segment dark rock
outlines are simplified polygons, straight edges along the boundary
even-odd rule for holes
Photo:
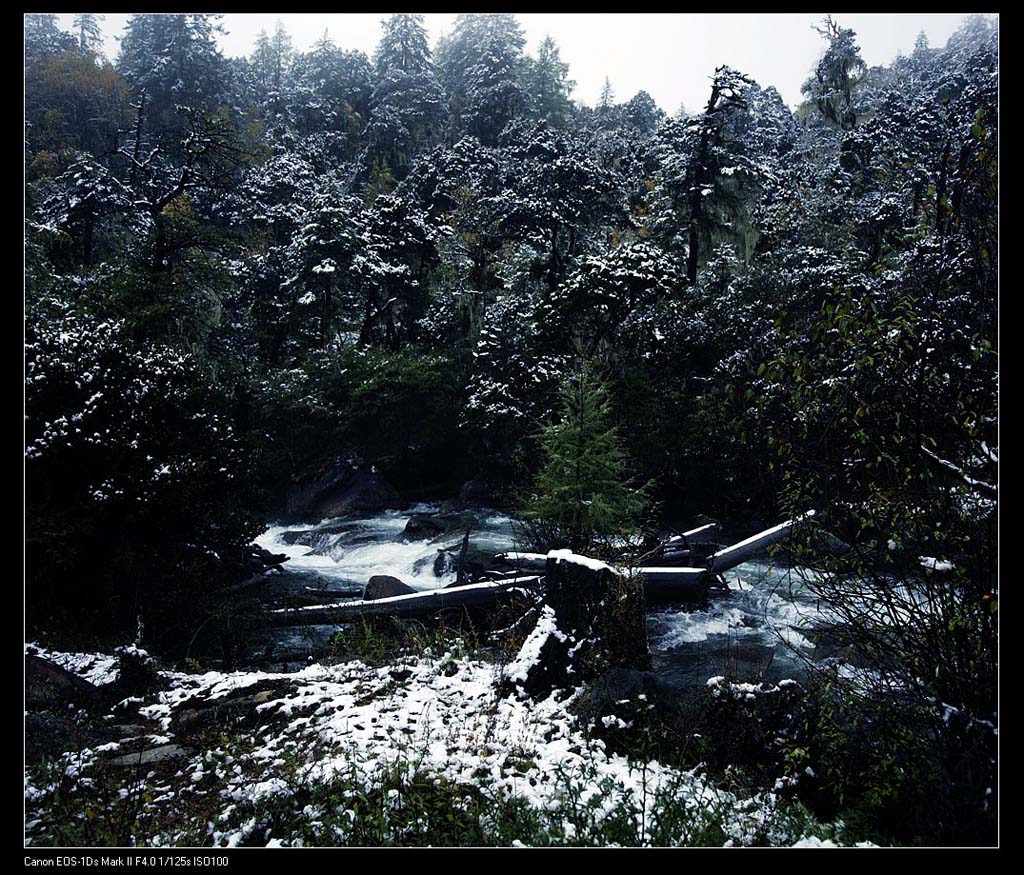
[[[372,600],[394,596],[410,594],[417,591],[397,578],[386,575],[374,575],[368,582],[363,596],[364,600]]]
[[[435,576],[440,577],[454,571],[456,567],[457,560],[457,556],[441,549],[433,561],[433,571]]]
[[[437,514],[416,514],[410,518],[403,533],[405,537],[415,540],[421,540],[439,538],[457,532],[461,533],[468,529],[473,529],[477,524],[477,520],[474,514],[448,511]]]
[[[297,529],[286,531],[279,537],[284,544],[308,546],[316,548],[330,542],[335,536],[361,527],[356,523],[349,522],[345,523],[331,523],[309,529]]]
[[[407,668],[397,668],[399,669],[394,669],[389,673],[391,678],[397,682],[403,682],[412,676],[413,672]]]
[[[66,752],[81,750],[86,747],[93,747],[119,739],[120,735],[114,728],[88,728],[60,715],[30,713],[25,716],[25,754],[26,764],[34,764],[46,759],[55,758]]]
[[[293,687],[292,681],[284,680],[266,680],[233,692],[226,697],[212,700],[199,698],[190,699],[178,707],[171,721],[171,730],[179,735],[188,736],[212,727],[227,725],[248,728],[270,722],[273,715],[258,710],[259,706],[287,694]]]
[[[315,555],[327,555],[336,561],[340,559],[353,547],[363,544],[372,543],[380,540],[380,534],[364,527],[360,527],[344,533],[337,536],[324,545],[317,548],[312,551]]]
[[[379,475],[366,472],[355,472],[346,484],[329,492],[318,501],[314,508],[315,514],[324,517],[336,517],[356,511],[376,513],[388,509],[400,509],[404,504],[396,490]]]
[[[257,574],[272,568],[276,568],[280,570],[279,566],[288,560],[287,554],[275,554],[257,545],[253,544],[248,547],[249,555],[247,565],[250,574]]]
[[[415,540],[425,540],[435,537],[448,531],[448,526],[444,520],[436,516],[421,514],[415,514],[409,519],[403,532],[403,536]]]
[[[101,694],[98,687],[48,660],[31,654],[25,654],[25,707],[29,710],[65,710],[70,703],[85,708],[93,708],[101,703]]]
[[[341,516],[356,511],[378,512],[386,509],[403,507],[403,503],[396,490],[378,474],[356,468],[351,462],[340,458],[336,458],[323,464],[315,471],[289,486],[286,497],[286,514],[293,519],[316,517],[324,518]]]
[[[509,570],[507,563],[497,559],[495,553],[470,546],[466,551],[462,564],[464,583],[487,578],[490,572],[504,572]],[[458,570],[461,547],[454,547],[440,552],[435,560],[434,571],[437,576]]]

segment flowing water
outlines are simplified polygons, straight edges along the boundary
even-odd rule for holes
[[[810,627],[819,615],[814,599],[800,588],[788,570],[765,562],[748,562],[724,574],[728,588],[713,590],[706,603],[651,606],[648,617],[648,631],[655,670],[671,683],[682,686],[702,685],[713,675],[772,681],[797,675],[803,662],[816,654]],[[302,525],[272,526],[257,540],[261,547],[290,556],[282,574],[272,577],[264,586],[263,598],[270,602],[301,598],[309,603],[358,599],[371,575],[390,575],[421,591],[454,583],[456,572],[434,567],[439,551],[459,549],[465,531],[462,527],[430,540],[415,540],[402,535],[411,516],[439,512],[437,505],[419,505],[404,511],[389,511],[367,518]],[[269,630],[259,636],[249,656],[255,661],[295,666],[324,652],[339,626],[306,626]],[[517,549],[511,517],[483,509],[472,513],[469,547],[490,553]],[[313,544],[288,543],[295,533],[316,528],[327,533],[312,538]]]
[[[449,566],[435,573],[434,563],[441,551],[459,550],[466,530],[461,527],[427,540],[404,537],[404,531],[412,515],[439,513],[439,505],[419,504],[404,511],[386,511],[372,517],[270,526],[255,543],[274,553],[284,553],[289,557],[280,574],[270,575],[262,587],[261,600],[270,606],[301,603],[340,602],[359,599],[369,578],[379,574],[393,577],[418,590],[437,589],[455,582],[456,574]],[[246,657],[249,661],[288,670],[296,668],[329,650],[331,637],[342,627],[331,625],[310,625],[263,630],[255,636]],[[481,510],[470,513],[469,548],[491,553],[517,549],[511,518],[495,511]],[[334,528],[345,531],[328,531],[312,545],[288,542],[290,533]]]
[[[714,590],[706,603],[698,606],[676,605],[655,607],[649,612],[647,624],[655,671],[677,686],[700,686],[711,676],[771,682],[798,675],[807,661],[817,656],[813,627],[821,617],[816,599],[801,586],[798,577],[788,569],[763,561],[751,561],[724,573],[727,588]]]
[[[307,545],[286,543],[283,539],[284,533],[312,529],[323,523],[271,527],[257,540],[257,544],[275,553],[284,553],[290,557],[285,566],[286,573],[305,579],[315,579],[319,585],[344,591],[356,588],[358,594],[372,575],[390,575],[417,589],[426,590],[445,586],[455,581],[455,572],[434,574],[433,563],[440,551],[460,547],[465,532],[462,528],[429,540],[416,540],[403,537],[404,530],[412,515],[438,513],[438,506],[421,504],[404,511],[387,511],[375,517],[346,519],[344,524],[351,527],[350,531],[334,536],[342,541],[335,546],[329,543],[314,549]],[[487,510],[473,514],[469,546],[484,551],[499,552],[516,549],[511,517]]]

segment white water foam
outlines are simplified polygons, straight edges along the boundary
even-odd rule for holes
[[[693,611],[667,610],[656,613],[652,644],[657,650],[669,650],[723,636],[731,640],[744,639],[767,645],[784,643],[799,650],[813,650],[814,645],[806,633],[822,615],[813,600],[805,593],[790,585],[786,571],[762,562],[748,562],[724,574],[729,591],[716,599],[710,609]]]
[[[437,506],[420,504],[406,511],[390,511],[374,517],[346,520],[350,525],[363,527],[374,540],[351,545],[335,556],[315,553],[306,545],[284,543],[281,539],[285,532],[315,527],[321,523],[270,526],[256,541],[258,545],[273,552],[286,554],[289,558],[285,566],[289,571],[310,571],[324,576],[366,583],[373,575],[390,575],[417,589],[424,590],[440,588],[456,581],[455,572],[435,576],[432,563],[440,550],[459,546],[463,532],[452,533],[448,538],[431,541],[402,539],[402,534],[411,515],[437,512]],[[470,541],[475,548],[496,552],[512,547],[511,518],[492,513],[479,521],[480,529],[474,529]]]

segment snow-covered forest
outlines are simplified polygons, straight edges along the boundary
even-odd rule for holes
[[[261,33],[249,57],[227,58],[218,47],[218,14],[139,14],[130,18],[115,59],[103,55],[103,16],[25,15],[25,844],[32,846],[996,845],[998,841],[998,20],[970,15],[943,47],[920,35],[911,54],[872,68],[841,17],[820,22],[821,51],[792,110],[772,85],[721,65],[707,81],[706,104],[668,116],[645,91],[625,97],[608,81],[596,107],[572,101],[572,73],[550,36],[532,54],[513,14],[465,14],[433,42],[420,14],[386,16],[372,57],[323,39],[301,52],[280,22]]]

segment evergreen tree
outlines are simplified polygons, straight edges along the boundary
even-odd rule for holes
[[[550,36],[546,36],[539,46],[536,59],[531,61],[529,66],[528,85],[536,117],[546,121],[556,127],[565,126],[573,108],[568,96],[575,86],[575,82],[569,78],[569,65],[561,60],[558,46]]]
[[[93,14],[82,13],[75,16],[74,21],[74,26],[78,34],[79,47],[82,52],[98,53],[103,42],[103,38],[100,23],[104,20],[104,16]]]
[[[583,360],[563,384],[561,391],[561,418],[542,429],[540,443],[544,461],[535,481],[532,495],[526,504],[523,517],[536,546],[567,546],[577,552],[612,536],[635,533],[649,504],[648,495],[650,484],[637,488],[631,484],[626,468],[626,460],[617,429],[611,425],[611,403],[607,386],[592,361]]]
[[[374,58],[374,85],[372,99],[372,118],[366,132],[374,147],[375,163],[386,162],[400,179],[405,174],[417,155],[439,139],[446,107],[444,94],[432,62],[422,15],[397,14],[384,22],[384,32]]]
[[[521,27],[513,15],[505,14],[459,15],[451,37],[439,42],[437,55],[449,97],[452,127],[456,133],[468,132],[487,145],[493,144],[506,124],[529,107],[530,97],[525,85],[523,49],[525,40]]]
[[[270,68],[271,74],[270,81],[271,87],[278,92],[284,85],[284,80],[294,53],[291,37],[280,20],[276,20],[274,33],[270,43]]]
[[[33,13],[25,15],[24,26],[24,58],[26,67],[44,57],[57,54],[73,47],[76,43],[74,36],[58,28],[56,15],[51,13]]]
[[[250,61],[261,99],[265,99],[270,87],[271,70],[273,62],[272,58],[273,52],[270,39],[265,29],[261,29],[256,41]]]
[[[156,14],[144,13],[135,15],[129,20],[117,63],[118,71],[143,95],[142,106],[148,132],[163,138],[170,143],[179,144],[185,139],[189,124],[188,109],[213,114],[226,104],[229,86],[227,65],[216,43],[216,34],[221,31],[220,16],[209,14]]]
[[[828,46],[812,77],[807,80],[802,87],[802,92],[810,98],[821,114],[843,130],[850,130],[856,125],[858,112],[856,93],[868,73],[867,66],[861,57],[860,50],[855,41],[856,33],[851,29],[842,27],[828,15],[821,28],[814,29],[828,41]]]
[[[916,60],[921,60],[927,58],[930,52],[930,48],[929,41],[924,31],[920,31],[915,40],[913,56]]]
[[[645,91],[640,91],[625,105],[623,114],[625,122],[645,134],[653,133],[659,126],[666,116],[649,94]]]
[[[336,47],[326,31],[309,52],[296,56],[291,69],[293,84],[288,96],[289,112],[294,128],[302,135],[325,134],[336,138],[340,157],[349,161],[364,147],[361,138],[369,114],[372,89],[372,73],[369,60],[363,52],[344,50]]]

